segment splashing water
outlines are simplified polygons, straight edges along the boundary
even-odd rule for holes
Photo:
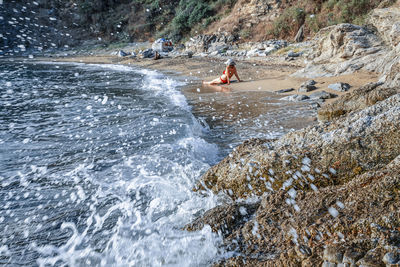
[[[45,265],[67,264],[73,266],[81,265],[156,266],[195,266],[208,265],[222,253],[220,247],[221,239],[207,227],[197,232],[182,231],[182,227],[204,211],[218,204],[214,195],[201,196],[191,191],[196,179],[217,160],[218,147],[202,138],[205,130],[192,115],[185,99],[178,89],[181,84],[157,72],[132,69],[128,67],[111,65],[58,64],[25,64],[9,62],[1,65],[0,80],[2,84],[0,119],[0,155],[0,193],[2,201],[0,220],[0,264]]]
[[[287,123],[299,117],[306,117],[313,113],[302,106],[285,106],[276,99],[264,97],[260,103],[260,94],[231,94],[199,93],[182,95],[181,87],[185,84],[155,71],[139,69],[121,65],[35,62],[16,62],[4,60],[5,64],[0,64],[1,107],[0,112],[0,195],[3,202],[0,218],[0,264],[22,265],[121,266],[207,266],[229,255],[223,250],[221,237],[206,226],[201,231],[189,232],[181,230],[188,222],[225,200],[212,194],[200,195],[192,191],[197,179],[211,166],[231,151],[232,146],[252,137],[275,138],[290,130],[292,123]],[[298,170],[283,186],[289,190],[292,182],[302,176]],[[290,192],[288,202],[298,211],[295,191]],[[308,172],[310,163],[305,158],[301,172]],[[249,179],[259,176],[257,164],[253,163],[254,173]],[[238,111],[234,115],[226,117],[226,108]],[[269,181],[273,182],[274,170],[270,169]],[[254,225],[254,233],[258,233],[258,226]]]

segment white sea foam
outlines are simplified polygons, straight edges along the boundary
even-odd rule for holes
[[[141,70],[127,65],[68,63],[55,62],[44,68],[38,65],[30,71],[38,71],[34,77],[46,77],[29,87],[21,86],[28,80],[13,80],[8,88],[15,91],[24,90],[19,99],[15,93],[7,95],[7,103],[21,100],[48,105],[45,112],[36,109],[24,111],[24,122],[14,113],[16,119],[5,124],[8,132],[3,139],[22,153],[9,155],[9,162],[21,162],[17,167],[1,177],[1,185],[14,188],[5,194],[4,205],[5,213],[0,216],[0,230],[4,237],[0,244],[2,252],[8,251],[13,256],[11,263],[19,264],[20,258],[14,246],[5,247],[12,242],[18,243],[22,237],[30,247],[18,247],[17,250],[26,249],[26,255],[34,254],[38,265],[105,266],[204,266],[226,255],[223,250],[221,237],[207,226],[196,232],[182,231],[183,227],[197,216],[219,204],[221,200],[210,192],[205,195],[196,194],[192,190],[199,176],[218,160],[219,146],[207,141],[215,129],[208,126],[205,119],[195,118],[191,113],[191,109],[180,88],[184,83],[153,70]],[[273,125],[278,133],[282,127],[278,124],[274,126],[271,119],[266,115],[256,117],[258,125],[253,128],[246,126],[250,120],[238,119],[244,130],[237,133],[219,132],[227,137],[243,133],[246,139],[257,135],[269,137],[269,132],[257,130]],[[28,210],[12,210],[13,204],[23,201],[30,204]],[[290,190],[288,203],[298,210],[295,200],[296,192]],[[260,177],[256,165],[250,165],[254,175],[251,179]],[[291,177],[282,186],[289,189],[293,181]],[[55,241],[37,236],[56,236]],[[253,233],[258,236],[259,230],[255,224]],[[270,168],[269,175],[274,176],[274,171]],[[6,76],[15,76],[11,70]],[[296,241],[296,232],[291,234]],[[266,186],[271,187],[271,183],[267,181]],[[303,175],[298,171],[297,178]],[[4,229],[5,222],[10,226]],[[49,97],[49,102],[42,102]]]
[[[99,262],[103,266],[109,265],[122,266],[156,266],[160,265],[177,266],[198,266],[215,259],[221,251],[218,247],[221,243],[221,238],[213,233],[209,226],[197,232],[187,232],[179,229],[193,218],[193,213],[200,210],[206,210],[215,206],[216,200],[214,196],[204,197],[192,193],[193,179],[200,173],[195,173],[192,166],[185,166],[166,159],[160,154],[154,154],[150,156],[138,155],[128,159],[119,166],[113,166],[115,183],[110,187],[105,181],[88,179],[98,184],[99,188],[92,198],[99,199],[110,194],[117,195],[120,201],[111,206],[104,212],[100,212],[96,209],[90,210],[85,229],[78,230],[74,223],[64,222],[61,229],[69,229],[71,233],[69,240],[63,245],[59,247],[51,246],[38,246],[34,249],[43,256],[36,262],[41,266],[51,265],[58,261],[64,262],[70,265],[80,265],[81,261]],[[105,231],[107,221],[114,217],[116,212],[121,214],[111,236],[108,240],[106,248],[102,253],[96,252],[94,248],[83,245],[83,240],[97,232],[101,233]],[[121,168],[135,169],[136,174],[133,180],[120,175]],[[169,166],[169,172],[157,174],[152,167],[152,163]],[[87,168],[81,166],[75,169],[71,174],[80,175],[81,172],[86,172]],[[143,206],[143,202],[148,198],[149,203]],[[144,163],[138,165],[139,161]]]
[[[178,145],[192,152],[196,158],[200,158],[208,161],[215,162],[217,159],[218,147],[214,144],[207,143],[204,139],[197,137],[189,137],[181,139],[178,143]]]
[[[136,70],[134,71],[143,75],[144,75],[143,88],[145,90],[152,90],[157,94],[167,96],[170,100],[173,105],[177,106],[189,111],[190,109],[186,99],[182,93],[180,92],[178,87],[185,85],[185,83],[170,78],[164,75],[157,71],[151,70]]]
[[[131,72],[135,69],[130,66],[119,64],[83,64],[85,63],[80,64],[78,63],[80,66],[85,67],[92,67],[97,69],[100,68],[112,70],[117,71]]]
[[[220,202],[214,194],[200,195],[192,191],[199,176],[217,160],[218,146],[206,141],[202,135],[210,130],[205,121],[199,120],[192,115],[188,104],[179,87],[184,84],[155,71],[141,70],[126,66],[105,64],[57,63],[47,67],[35,66],[40,74],[47,77],[34,88],[20,87],[30,94],[23,100],[36,101],[54,107],[43,113],[34,109],[25,112],[27,122],[7,123],[7,130],[18,137],[16,142],[12,137],[5,140],[13,145],[23,147],[22,165],[0,180],[2,186],[14,186],[4,198],[6,212],[0,218],[0,232],[7,237],[0,240],[0,254],[11,254],[11,264],[27,259],[19,257],[17,250],[25,249],[32,257],[28,265],[37,264],[41,266],[55,265],[84,266],[201,266],[209,264],[223,254],[221,237],[206,227],[194,232],[182,231],[183,227],[205,211],[216,206]],[[6,246],[19,238],[29,240],[16,249]],[[13,205],[22,201],[29,204],[28,210],[13,210]],[[48,103],[41,99],[41,94],[53,95]],[[10,89],[22,85],[23,80],[10,83]],[[56,240],[47,239],[43,236],[54,236]],[[14,100],[21,100],[13,94]],[[62,79],[66,75],[72,79]]]
[[[330,207],[329,206],[328,211],[333,217],[337,217],[339,214],[339,213],[334,207]]]

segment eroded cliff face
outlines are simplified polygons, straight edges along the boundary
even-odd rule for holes
[[[281,0],[240,0],[232,7],[232,11],[226,16],[212,24],[206,31],[207,33],[212,34],[223,32],[228,32],[231,34],[239,36],[245,39],[252,37],[252,40],[257,41],[264,40],[267,34],[267,29],[271,27],[271,23],[283,12],[280,8],[281,4]]]

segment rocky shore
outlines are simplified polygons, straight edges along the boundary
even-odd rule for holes
[[[207,225],[224,240],[224,247],[230,256],[212,264],[219,266],[320,266],[328,267],[361,266],[400,266],[400,1],[388,8],[375,9],[368,15],[367,24],[362,26],[345,23],[324,28],[312,38],[303,42],[301,27],[293,43],[282,40],[270,40],[255,42],[242,42],[234,32],[242,29],[227,31],[215,29],[214,34],[204,34],[192,37],[169,53],[155,53],[148,43],[134,43],[105,47],[95,39],[75,48],[76,40],[87,34],[74,21],[81,21],[84,16],[72,16],[76,6],[71,4],[60,15],[43,1],[26,4],[35,11],[30,14],[24,5],[17,3],[18,11],[2,9],[0,18],[12,25],[11,32],[5,22],[0,28],[6,33],[0,41],[4,49],[0,50],[0,56],[21,55],[27,60],[51,57],[55,61],[126,64],[166,71],[173,71],[188,77],[199,91],[203,80],[210,80],[219,76],[224,67],[224,62],[228,57],[237,60],[239,73],[244,82],[213,88],[217,91],[229,92],[272,91],[286,101],[307,103],[318,111],[316,121],[299,122],[296,128],[307,127],[287,134],[276,140],[251,139],[236,147],[227,157],[204,173],[193,190],[200,194],[211,191],[228,199],[227,203],[207,211],[183,229],[190,231],[200,230]],[[258,30],[266,26],[265,13],[271,19],[278,16],[279,1],[271,1],[258,5],[259,1],[243,1],[243,6],[225,18]],[[34,29],[35,34],[28,38],[23,35]],[[238,13],[246,15],[244,24]]]
[[[225,248],[235,255],[214,265],[217,266],[400,266],[400,100],[399,59],[400,43],[398,31],[400,23],[400,9],[397,5],[391,8],[377,9],[370,16],[369,21],[372,26],[367,28],[349,24],[343,24],[327,28],[317,36],[308,53],[303,53],[308,61],[303,69],[296,72],[293,76],[310,78],[350,74],[363,69],[381,74],[380,82],[370,83],[341,96],[318,110],[318,124],[288,134],[277,140],[252,139],[236,148],[223,160],[204,174],[195,189],[200,192],[211,189],[215,194],[223,194],[232,199],[231,203],[216,207],[186,226],[186,230],[197,230],[207,225],[224,237]]]
[[[208,225],[224,238],[225,248],[234,256],[214,264],[221,266],[400,266],[400,124],[400,3],[392,7],[374,10],[369,17],[369,25],[365,27],[349,24],[341,24],[323,29],[313,40],[293,44],[278,40],[253,43],[237,43],[234,37],[224,33],[194,37],[175,52],[161,55],[162,59],[154,60],[153,50],[136,47],[127,53],[127,47],[120,51],[97,51],[97,57],[86,57],[79,53],[70,52],[69,57],[58,57],[62,61],[80,61],[92,63],[109,63],[130,64],[167,71],[177,71],[184,75],[197,77],[197,80],[216,78],[226,58],[235,58],[239,63],[238,67],[246,82],[229,85],[227,91],[267,90],[275,92],[289,101],[308,101],[318,109],[318,123],[303,129],[289,133],[277,140],[252,139],[235,148],[228,156],[204,174],[194,189],[200,193],[205,190],[224,195],[232,201],[208,211],[184,228],[191,231],[199,230]]]

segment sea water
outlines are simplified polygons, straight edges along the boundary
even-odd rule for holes
[[[189,100],[182,92],[183,80],[165,75],[159,72],[121,65],[35,62],[2,60],[0,66],[0,261],[0,265],[86,266],[206,266],[226,255],[223,248],[221,237],[211,231],[210,226],[195,232],[183,231],[183,227],[205,211],[224,201],[224,196],[216,196],[211,193],[197,193],[192,190],[202,173],[228,153],[233,146],[251,137],[279,136],[289,129],[276,122],[268,124],[274,114],[258,114],[257,119],[241,116],[236,121],[231,117],[225,118],[208,104],[200,94],[188,94]],[[211,102],[226,101],[237,104],[239,96],[213,93]],[[274,117],[285,119],[281,114]]]

